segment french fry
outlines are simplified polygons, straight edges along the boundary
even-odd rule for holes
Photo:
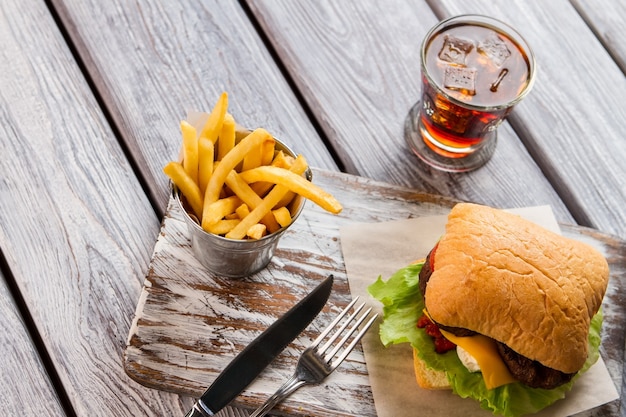
[[[208,137],[201,137],[198,141],[198,159],[199,163],[198,170],[198,185],[203,196],[214,169],[214,145]]]
[[[271,163],[272,166],[276,166],[282,168],[288,169],[292,166],[294,162],[294,158],[286,154],[281,150],[276,153]],[[265,182],[256,182],[258,183],[251,184],[251,188],[255,191],[255,193],[262,197],[266,195],[267,193],[274,185],[273,183]]]
[[[259,128],[241,140],[220,162],[213,172],[205,191],[203,216],[209,213],[204,213],[209,209],[210,205],[219,199],[219,195],[230,171],[234,169],[243,159],[249,151],[258,147],[265,141],[274,141],[273,137],[265,130]]]
[[[261,223],[257,223],[250,227],[246,233],[246,234],[249,238],[257,240],[264,236],[266,231],[266,226]]]
[[[249,152],[248,153],[243,160],[241,171],[247,170],[263,165],[269,165],[272,161],[274,157],[275,141],[265,141],[259,148]]]
[[[198,161],[199,157],[198,152],[198,142],[196,129],[186,121],[181,121],[180,128],[182,133],[183,149],[183,166],[185,171],[196,184],[198,183]]]
[[[292,221],[291,212],[287,209],[288,208],[284,206],[277,209],[273,210],[272,211],[274,217],[281,227],[286,227],[290,225]]]
[[[163,169],[164,172],[180,190],[187,200],[191,207],[196,217],[200,220],[203,210],[203,203],[200,191],[197,185],[185,171],[181,163],[177,162],[169,162]]]
[[[288,191],[283,197],[276,205],[275,208],[279,208],[287,206],[293,199],[296,195],[296,193],[292,191]]]
[[[226,178],[225,183],[234,194],[238,196],[241,200],[249,206],[253,208],[257,206],[262,200],[250,187],[247,182],[245,182],[235,170],[231,170],[228,174]]]
[[[262,145],[261,150],[261,165],[270,165],[274,158],[275,150],[275,142],[266,142]]]
[[[241,220],[239,219],[224,219],[226,220],[221,220],[209,226],[208,232],[219,235],[224,235],[233,229]]]
[[[235,213],[236,213],[238,218],[241,219],[245,218],[250,212],[250,211],[247,204],[244,203],[235,209]]]
[[[282,150],[277,152],[271,163],[265,165],[269,165],[276,166],[282,168],[289,169],[293,163],[293,158],[289,157],[289,158]]]
[[[249,185],[252,190],[258,195],[262,197],[266,195],[268,192],[275,184],[270,183],[266,182],[256,182],[258,183],[251,184]]]
[[[258,206],[234,228],[226,234],[225,238],[238,239],[243,239],[246,235],[247,230],[262,219],[283,197],[289,190],[286,186],[278,184],[264,197],[262,203]],[[299,155],[290,169],[291,172],[298,176],[303,174],[307,168],[307,164],[305,158]]]
[[[287,170],[270,166],[262,166],[240,173],[240,175],[244,181],[251,183],[259,181],[272,182],[276,184],[280,184],[310,200],[326,210],[334,214],[338,214],[342,209],[341,204],[330,194],[321,188],[302,177]]]
[[[218,152],[216,160],[222,160],[229,151],[234,147],[235,143],[235,121],[232,115],[227,113],[224,118],[221,131],[219,135],[219,139],[217,143]]]
[[[199,137],[207,137],[214,145],[222,128],[224,118],[227,112],[228,104],[228,96],[226,92],[223,92],[211,112],[200,133]]]
[[[255,168],[261,165],[262,152],[259,146],[259,149],[255,149],[248,152],[244,158],[241,170],[243,171]]]
[[[205,230],[209,230],[210,226],[221,220],[227,215],[234,212],[237,207],[243,202],[236,196],[230,196],[232,197],[223,198],[216,201],[210,205],[208,210],[204,210],[202,218],[202,228]]]
[[[239,175],[234,169],[228,175],[225,182],[229,189],[242,200],[246,205],[252,209],[256,208],[260,204],[262,203],[262,199]],[[267,213],[260,221],[265,224],[270,234],[281,228],[271,213]]]

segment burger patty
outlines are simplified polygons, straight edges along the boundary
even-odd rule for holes
[[[538,362],[519,354],[503,343],[496,341],[499,353],[505,364],[515,379],[530,387],[535,388],[552,389],[570,381],[576,373],[568,374],[545,366]],[[428,255],[420,272],[419,277],[419,288],[423,298],[425,298],[426,287],[432,273],[430,258],[434,251],[431,251]],[[435,322],[439,328],[449,332],[460,337],[472,336],[477,334],[477,332],[467,329],[442,325]]]
[[[553,389],[570,381],[576,373],[568,374],[545,366],[537,362],[519,354],[503,343],[497,342],[498,351],[510,372],[517,380],[532,388]]]

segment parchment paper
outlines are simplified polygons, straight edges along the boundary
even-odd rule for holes
[[[342,227],[340,231],[341,243],[352,297],[358,296],[382,315],[382,305],[367,293],[367,288],[380,274],[385,281],[397,270],[427,255],[444,231],[447,215],[371,224],[354,224]],[[413,371],[412,351],[409,344],[395,345],[385,348],[380,341],[378,333],[380,318],[363,339],[363,347],[378,417],[451,416],[493,416],[491,412],[482,410],[477,401],[458,397],[448,390],[424,390],[417,385]],[[601,358],[589,371],[581,376],[566,397],[540,412],[536,416],[554,417],[567,416],[596,407],[619,398],[617,391]],[[553,231],[559,232],[558,224],[549,206],[512,210],[518,214]]]

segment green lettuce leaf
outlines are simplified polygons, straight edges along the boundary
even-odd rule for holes
[[[481,373],[471,373],[463,366],[454,350],[443,354],[435,353],[433,340],[421,329],[417,328],[417,322],[424,308],[424,304],[419,288],[419,273],[423,264],[414,264],[399,270],[385,282],[380,277],[368,287],[368,292],[383,304],[383,321],[380,327],[380,340],[386,346],[392,344],[409,343],[418,350],[418,356],[434,369],[445,371],[453,392],[464,398],[472,398],[480,402],[481,407],[494,413],[508,417],[515,417],[535,413],[562,398],[570,391],[575,380],[598,360],[602,319],[601,310],[592,319],[589,336],[589,355],[583,367],[573,380],[566,384],[551,390],[531,388],[519,383],[508,384],[491,390],[486,389]]]

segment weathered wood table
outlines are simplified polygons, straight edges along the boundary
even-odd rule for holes
[[[306,156],[316,171],[316,179],[331,188],[355,217],[321,222],[315,231],[332,243],[316,250],[305,244],[296,254],[286,246],[279,258],[292,273],[306,272],[302,282],[313,282],[331,270],[340,277],[334,303],[344,303],[347,295],[343,262],[336,237],[340,222],[356,220],[374,221],[423,213],[424,205],[435,214],[457,199],[503,207],[550,205],[568,235],[594,242],[612,262],[618,302],[623,302],[626,177],[625,98],[626,34],[626,3],[615,0],[592,2],[557,0],[535,4],[522,1],[445,0],[437,2],[382,1],[179,1],[175,2],[51,0],[47,2],[7,0],[0,7],[0,118],[0,256],[1,402],[5,415],[85,416],[90,415],[141,416],[184,415],[205,380],[182,387],[148,388],[127,374],[127,340],[168,202],[167,180],[160,169],[177,154],[180,136],[177,124],[189,109],[207,110],[222,91],[229,91],[234,117],[252,127],[263,126]],[[493,159],[478,171],[460,175],[438,172],[422,165],[407,149],[402,133],[405,116],[420,94],[418,48],[424,35],[440,18],[463,13],[481,13],[505,20],[520,31],[533,47],[539,67],[536,86],[499,129],[499,144]],[[623,339],[621,344],[620,373],[611,374],[624,402]],[[260,282],[282,277],[271,268],[257,277]],[[231,407],[222,414],[242,417],[246,412]],[[238,402],[253,407],[261,399],[249,397]],[[625,415],[620,402],[606,412]],[[282,308],[304,291],[295,289]],[[283,412],[300,413],[287,405]],[[306,215],[316,217],[309,204]],[[281,359],[286,367],[290,356]]]

